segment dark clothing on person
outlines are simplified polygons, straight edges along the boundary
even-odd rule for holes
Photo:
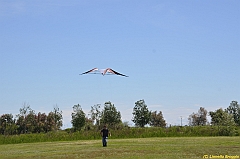
[[[102,137],[108,137],[109,132],[107,128],[106,129],[102,129],[101,131],[102,135]]]
[[[109,130],[105,127],[101,130],[102,140],[103,147],[107,147],[107,139],[109,134]]]
[[[102,137],[102,141],[103,147],[107,147],[107,137]]]

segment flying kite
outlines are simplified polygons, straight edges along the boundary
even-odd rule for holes
[[[125,75],[117,72],[110,68],[104,69],[102,69],[94,68],[90,70],[79,75],[88,74],[96,74],[101,73],[104,77],[104,75],[108,75],[112,74],[113,75],[118,75],[127,77],[129,77]],[[109,74],[107,74],[108,72]]]

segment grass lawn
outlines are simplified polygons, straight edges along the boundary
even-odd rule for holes
[[[135,158],[150,158],[148,159],[157,158],[203,158],[204,155],[208,155],[208,158],[215,158],[220,155],[223,155],[224,159],[228,155],[231,157],[240,157],[240,137],[163,137],[159,138],[144,138],[122,139],[109,139],[108,143],[108,147],[102,147],[101,140],[81,140],[77,141],[57,142],[44,142],[34,143],[14,144],[0,145],[0,158],[45,158],[85,158],[89,159],[98,158],[107,158],[111,159],[120,158],[128,159]]]

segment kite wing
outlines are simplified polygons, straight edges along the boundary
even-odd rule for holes
[[[116,74],[114,75],[119,75],[127,77],[129,77],[125,75],[115,71],[113,69],[109,68],[108,68],[104,70],[99,70],[98,68],[94,68],[90,70],[79,75],[81,75],[91,73],[97,74],[96,73],[96,71],[100,71],[101,74],[104,75],[107,73]]]
[[[107,72],[114,74],[123,76],[127,77],[129,77],[125,75],[115,71],[113,69],[109,68],[108,68],[104,71],[103,75]]]
[[[81,75],[89,73],[94,72],[98,70],[98,68],[94,68],[90,70],[79,75]]]

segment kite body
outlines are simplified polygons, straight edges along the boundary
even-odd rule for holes
[[[108,74],[117,75],[128,77],[128,76],[125,75],[117,72],[110,68],[104,69],[102,69],[94,68],[90,70],[79,75],[88,74],[96,74],[101,73],[103,76]]]

